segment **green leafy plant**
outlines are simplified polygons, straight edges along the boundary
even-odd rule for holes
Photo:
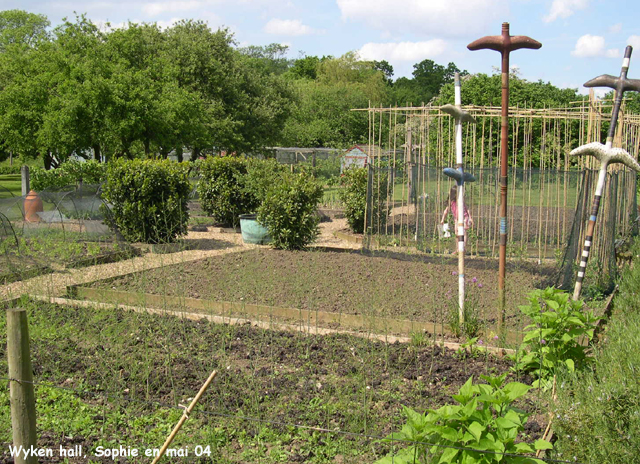
[[[371,211],[367,213],[367,188],[369,175],[368,168],[350,168],[345,170],[342,176],[342,187],[338,194],[340,201],[344,204],[345,216],[349,225],[353,232],[358,233],[364,233],[365,221],[365,214],[367,214],[369,225],[375,232],[386,225],[386,221],[388,214],[388,208],[386,204],[387,194],[387,180],[386,173],[379,173],[374,175],[373,179],[375,186],[375,190],[370,202]]]
[[[584,343],[592,339],[597,320],[592,311],[583,311],[583,301],[573,301],[567,292],[551,287],[546,289],[533,291],[529,297],[530,305],[519,307],[523,314],[530,318],[533,322],[525,327],[525,335],[519,349],[514,357],[516,364],[515,368],[521,371],[534,373],[538,378],[533,386],[545,386],[561,365],[572,371],[580,369],[590,362],[592,358],[587,354],[588,345]]]
[[[350,228],[356,233],[364,233],[367,187],[367,168],[349,168],[343,174],[342,181],[343,187],[338,193],[340,201],[344,204],[346,218]]]
[[[480,316],[480,312],[478,306],[479,297],[477,292],[482,291],[483,284],[478,282],[478,278],[474,277],[465,282],[467,289],[465,293],[465,299],[463,311],[464,322],[460,323],[459,306],[457,296],[453,298],[453,293],[450,289],[446,295],[451,298],[448,312],[446,316],[448,325],[452,333],[456,337],[465,336],[469,338],[477,338],[481,334],[485,327],[485,323]],[[457,276],[457,272],[453,272],[452,275]]]
[[[252,199],[248,202],[256,208],[245,212],[250,213],[255,212],[258,207],[265,199],[268,191],[275,185],[279,183],[282,176],[287,174],[287,166],[279,163],[273,159],[254,159],[247,159],[247,166],[246,173],[240,182],[244,185],[243,192],[247,198]]]
[[[178,237],[186,234],[189,215],[187,205],[190,189],[187,170],[181,165],[168,160],[136,160],[128,161],[120,159],[108,165],[107,180],[103,187],[103,197],[111,206],[111,213],[106,215],[111,227],[117,227],[126,240],[133,242],[164,243],[172,242]]]
[[[239,215],[255,211],[259,204],[254,192],[246,188],[247,160],[236,157],[210,157],[200,163],[199,170],[201,178],[198,184],[198,192],[203,210],[217,222],[236,226],[239,222]]]
[[[452,398],[459,404],[444,406],[436,410],[428,410],[426,414],[421,414],[405,406],[404,410],[407,420],[401,431],[388,436],[384,441],[389,442],[407,442],[409,446],[379,460],[375,464],[459,463],[464,464],[509,462],[521,464],[530,463],[542,463],[542,461],[526,455],[535,451],[552,449],[552,445],[546,440],[536,440],[533,445],[523,442],[515,442],[523,429],[529,415],[511,405],[526,394],[531,387],[518,382],[505,383],[506,374],[497,377],[481,376],[488,384],[474,384],[472,376]]]
[[[587,463],[623,464],[637,462],[640,454],[640,383],[637,378],[640,367],[640,318],[638,292],[640,284],[640,240],[636,239],[631,251],[635,263],[622,271],[619,290],[614,300],[615,310],[606,326],[606,335],[594,348],[594,364],[591,368],[573,373],[565,372],[558,379],[557,399],[555,403],[553,428],[558,440],[556,447],[562,458]]]
[[[279,182],[270,188],[258,210],[257,220],[267,228],[272,239],[272,243],[275,248],[290,250],[303,249],[316,238],[319,233],[318,224],[320,219],[317,213],[317,206],[323,195],[323,189],[311,176],[303,173],[282,175]]]

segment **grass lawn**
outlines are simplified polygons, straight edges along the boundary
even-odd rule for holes
[[[10,198],[14,196],[21,196],[21,174],[11,174],[9,175],[0,175],[0,199],[5,198]]]

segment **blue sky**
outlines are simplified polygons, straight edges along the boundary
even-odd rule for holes
[[[128,22],[155,22],[164,27],[180,19],[192,18],[207,21],[211,28],[229,27],[239,45],[265,45],[276,41],[290,46],[290,57],[295,58],[302,54],[339,56],[350,51],[358,51],[363,59],[387,59],[395,68],[395,77],[410,76],[414,64],[427,58],[444,65],[451,61],[472,73],[492,73],[492,67],[500,66],[500,54],[487,50],[469,52],[465,45],[485,35],[500,35],[502,22],[510,22],[512,35],[528,35],[544,44],[540,50],[519,50],[511,54],[511,65],[519,68],[521,76],[527,79],[549,81],[560,87],[578,88],[585,93],[582,83],[600,74],[618,75],[625,46],[631,43],[636,49],[636,56],[632,57],[629,78],[640,78],[640,1],[624,2],[617,0],[320,0],[314,1],[292,0],[57,0],[0,0],[0,9],[21,9],[46,15],[54,26],[65,17],[73,18],[74,12],[85,13],[95,23],[109,22],[115,26]]]

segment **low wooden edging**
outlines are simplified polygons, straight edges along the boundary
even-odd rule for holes
[[[218,322],[226,323],[233,319],[259,324],[295,327],[304,332],[325,333],[348,333],[385,340],[409,340],[412,333],[428,333],[433,334],[443,330],[440,324],[407,320],[319,311],[234,302],[223,302],[185,297],[149,294],[79,286],[68,286],[68,294],[74,300],[88,300],[94,303],[105,304],[109,307],[117,305],[144,309],[148,308],[165,314],[180,315],[188,315],[196,319],[200,317],[214,318]],[[486,347],[489,351],[502,354],[514,351],[496,347]],[[509,332],[506,340],[516,339],[516,332]],[[172,309],[157,309],[167,307],[184,308],[184,311]],[[445,335],[451,335],[445,327]],[[452,346],[461,346],[451,342]]]
[[[354,235],[344,232],[340,231],[334,231],[333,233],[334,237],[338,238],[338,239],[357,244],[362,244],[363,242],[363,238],[362,236]]]
[[[236,317],[162,309],[144,306],[138,306],[115,303],[108,303],[90,300],[81,300],[68,298],[51,297],[33,294],[30,298],[45,302],[67,306],[80,309],[117,309],[139,313],[177,317],[197,321],[204,319],[211,322],[221,324],[239,325],[250,324],[261,329],[270,330],[276,329],[313,335],[331,335],[338,334],[354,336],[389,343],[411,343],[411,337],[375,333],[298,324],[283,323],[272,319],[268,321]],[[486,351],[503,356],[509,354],[513,354],[515,350],[497,347],[484,346],[475,348],[480,351]],[[460,343],[435,340],[432,342],[437,346],[454,350],[465,349]]]

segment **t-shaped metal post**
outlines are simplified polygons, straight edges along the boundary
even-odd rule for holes
[[[505,283],[506,269],[507,221],[507,192],[508,160],[508,142],[509,128],[508,124],[509,112],[509,52],[525,48],[530,49],[541,49],[541,43],[527,36],[509,36],[509,23],[504,22],[502,26],[502,34],[498,36],[486,36],[469,44],[468,49],[473,51],[484,49],[494,50],[500,52],[502,56],[502,102],[501,125],[501,150],[500,183],[501,202],[500,207],[500,233],[499,256],[499,278],[498,282],[499,296],[498,302],[500,314],[498,321],[501,330],[505,321],[506,309]]]

